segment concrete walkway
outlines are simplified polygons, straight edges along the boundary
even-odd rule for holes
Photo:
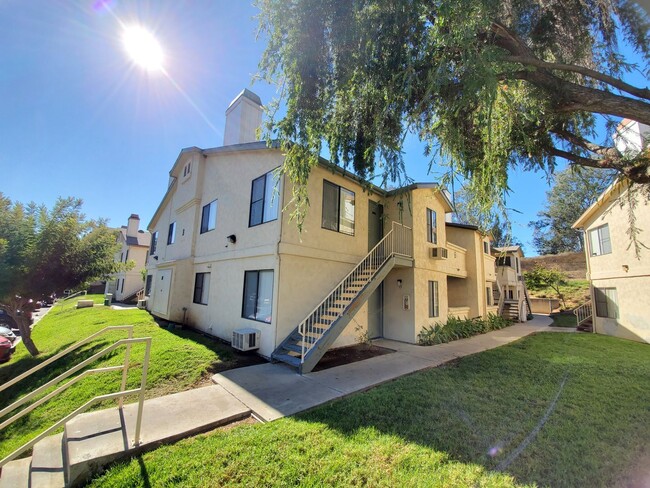
[[[551,328],[552,318],[536,314],[534,319],[524,324],[519,324],[485,334],[438,345],[425,347],[383,339],[372,341],[376,345],[392,349],[396,352],[353,363],[299,376],[295,370],[282,363],[258,365],[226,371],[213,376],[212,380],[237,398],[262,420],[269,421],[300,412],[355,392],[361,391],[410,373],[437,366],[457,358],[473,354],[507,344],[533,333],[545,331],[574,331],[570,329]]]

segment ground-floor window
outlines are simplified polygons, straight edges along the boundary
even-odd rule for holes
[[[203,272],[201,273],[196,273],[193,300],[194,303],[206,305],[208,304],[208,300],[210,283],[210,273]]]
[[[429,317],[439,317],[439,302],[438,281],[428,281],[429,307]]]
[[[149,296],[151,292],[152,280],[152,275],[147,275],[146,279],[145,288],[145,295],[148,296]]]
[[[274,273],[273,270],[257,270],[255,271],[246,271],[244,281],[244,291],[242,313],[242,317],[253,320],[270,323],[272,319],[272,306],[273,284]]]
[[[618,318],[618,309],[616,288],[594,288],[594,293],[596,309],[596,316],[603,318]]]
[[[486,287],[486,296],[487,302],[486,300],[487,306],[491,306],[492,304],[492,298],[491,287]]]

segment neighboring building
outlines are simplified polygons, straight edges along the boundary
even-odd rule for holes
[[[254,333],[260,355],[285,361],[305,372],[311,370],[327,349],[358,343],[364,339],[381,337],[415,344],[422,327],[447,320],[449,316],[473,317],[497,310],[488,293],[496,279],[493,258],[489,252],[489,239],[481,236],[475,227],[445,223],[446,215],[453,209],[446,195],[435,183],[418,184],[387,192],[324,160],[311,171],[307,186],[311,206],[300,234],[290,215],[293,208],[291,181],[275,172],[283,163],[282,152],[254,139],[263,109],[258,96],[245,89],[231,104],[227,112],[225,146],[209,149],[183,148],[171,170],[168,188],[148,227],[158,244],[148,262],[148,278],[152,284],[147,307],[156,316],[184,324],[229,341],[235,331]]]
[[[650,140],[650,126],[628,119],[623,119],[617,127],[613,137],[615,146],[619,152],[627,157],[636,157],[643,149],[647,147]]]
[[[577,310],[578,320],[587,326],[593,324],[593,332],[644,342],[650,342],[650,252],[648,248],[650,231],[650,208],[644,189],[638,188],[631,193],[627,183],[623,181],[617,181],[607,189],[591,207],[573,224],[573,228],[584,232],[584,246],[587,263],[587,278],[590,282],[591,301]],[[631,210],[633,210],[639,240],[646,245],[640,245],[638,257],[629,232]]]
[[[498,304],[498,314],[510,319],[520,322],[527,322],[527,317],[531,310],[530,302],[524,280],[521,265],[521,261],[524,256],[523,251],[519,245],[504,247],[494,247],[494,253],[496,260],[496,286],[493,291],[495,300]]]
[[[135,301],[137,292],[143,290],[142,270],[145,268],[150,247],[155,249],[156,240],[152,241],[150,232],[139,230],[139,216],[133,213],[128,220],[128,225],[120,228],[117,238],[120,248],[115,255],[115,261],[123,263],[133,260],[134,266],[128,271],[124,271],[114,274],[111,280],[107,281],[105,292],[113,294],[113,299],[120,302],[129,301]]]

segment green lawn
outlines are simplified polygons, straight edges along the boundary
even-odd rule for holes
[[[76,310],[76,299],[55,306],[34,328],[32,336],[41,353],[37,358],[32,358],[21,343],[10,362],[0,366],[0,384],[16,376],[78,341],[109,325],[134,324],[134,337],[153,337],[147,385],[147,397],[153,397],[188,389],[205,379],[209,374],[236,366],[240,356],[234,356],[231,348],[192,332],[180,330],[169,331],[158,326],[147,312],[138,309],[114,310],[103,306]],[[0,457],[3,457],[96,395],[118,391],[122,372],[112,372],[87,378],[58,397],[48,402],[0,433]],[[48,381],[64,371],[67,365],[75,364],[119,339],[128,337],[125,331],[110,333],[85,346],[66,361],[62,359],[49,366],[30,379],[24,381],[2,393],[0,406],[4,407],[29,391]],[[138,388],[145,345],[134,345],[131,354],[128,388]],[[92,367],[123,364],[124,354],[122,348],[96,363]],[[97,303],[103,303],[103,295],[89,296]],[[134,397],[126,401],[135,401]]]
[[[646,457],[650,435],[650,412],[647,393],[650,389],[649,346],[605,336],[549,333],[528,337],[513,344],[461,359],[442,367],[414,374],[297,416],[265,424],[246,425],[185,440],[115,466],[93,482],[93,486],[120,487],[133,486],[507,486],[531,485],[561,487],[623,485],[645,450]],[[528,437],[530,443],[501,472],[495,469],[523,445]],[[548,411],[558,393],[556,405]]]

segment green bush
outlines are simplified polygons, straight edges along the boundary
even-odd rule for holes
[[[487,318],[478,317],[467,319],[462,319],[454,317],[450,317],[446,324],[438,323],[429,326],[425,326],[418,336],[418,343],[421,345],[432,345],[450,342],[458,339],[465,338],[495,330],[501,329],[507,326],[511,325],[511,321],[507,319],[490,313]]]

